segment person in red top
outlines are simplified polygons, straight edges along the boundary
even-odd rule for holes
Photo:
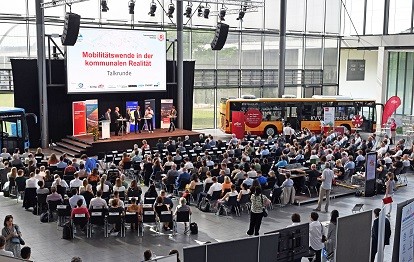
[[[397,126],[396,122],[394,118],[393,119],[392,117],[390,126],[391,132],[391,144],[394,144],[396,140],[395,141],[396,137],[396,130]]]
[[[88,209],[84,206],[83,205],[83,201],[84,200],[80,199],[77,202],[77,207],[73,208],[71,213],[71,217],[72,219],[78,214],[85,214],[85,215],[89,220],[90,216]],[[80,224],[80,226],[83,230],[84,229],[87,222],[85,221],[84,223]]]

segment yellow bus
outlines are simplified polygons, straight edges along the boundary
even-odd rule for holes
[[[284,123],[290,123],[291,127],[297,131],[306,128],[317,133],[321,132],[321,126],[324,125],[324,108],[334,107],[334,112],[335,126],[344,126],[347,130],[355,129],[362,132],[375,132],[376,124],[376,106],[378,105],[375,100],[361,99],[354,99],[342,96],[314,96],[311,98],[237,98],[222,98],[220,102],[220,129],[226,133],[232,133],[232,112],[237,111],[242,112],[246,115],[250,111],[261,112],[261,121],[255,123],[254,128],[245,123],[245,132],[249,131],[253,134],[260,135],[274,135],[282,132]]]

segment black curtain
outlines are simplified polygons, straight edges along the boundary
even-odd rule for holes
[[[33,113],[38,117],[38,121],[37,125],[31,117],[28,118],[28,124],[30,147],[39,147],[41,143],[40,142],[40,131],[39,116],[40,112],[39,93],[38,85],[37,64],[37,60],[33,59],[11,59],[12,71],[13,75],[14,93],[14,101],[15,107],[24,108],[27,113]]]
[[[167,92],[161,92],[112,93],[78,94],[67,94],[66,79],[66,73],[64,60],[51,60],[46,62],[47,70],[47,75],[49,136],[52,141],[57,141],[67,136],[72,134],[72,102],[77,101],[82,101],[90,99],[98,99],[98,108],[99,116],[101,116],[106,112],[107,108],[113,108],[118,106],[122,115],[125,115],[126,109],[126,101],[138,101],[140,105],[144,105],[144,100],[149,99],[155,99],[156,103],[155,118],[160,120],[160,99],[173,99],[175,106],[177,101],[177,86],[174,80],[176,66],[174,61],[167,61]],[[39,116],[40,107],[38,91],[37,74],[37,60],[15,59],[12,61],[15,95],[15,105],[19,107],[25,108],[27,112],[31,112]],[[184,129],[191,130],[192,126],[193,89],[194,81],[194,61],[184,61],[184,108],[179,110],[183,110],[184,116]],[[37,147],[40,143],[40,129],[39,125],[28,126],[31,139],[31,145]],[[158,129],[160,124],[158,120],[156,126]],[[33,143],[37,140],[37,144]],[[49,73],[49,66],[51,70]]]

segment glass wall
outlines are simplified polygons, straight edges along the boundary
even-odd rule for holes
[[[263,0],[265,8],[260,7],[252,12],[247,12],[242,20],[237,20],[239,6],[224,6],[229,9],[224,21],[231,26],[224,49],[217,51],[212,51],[210,46],[218,20],[217,13],[222,8],[222,4],[209,4],[210,14],[208,19],[198,15],[197,10],[200,4],[205,8],[205,3],[192,2],[192,10],[194,14],[191,18],[184,17],[183,49],[185,59],[196,60],[193,128],[215,128],[220,97],[238,97],[243,94],[250,94],[259,97],[276,97],[278,93],[279,37],[279,0]],[[312,93],[336,94],[338,83],[338,52],[340,37],[341,0],[287,0],[287,27],[285,93],[301,95]],[[149,30],[166,30],[169,41],[167,45],[167,56],[169,60],[176,59],[176,44],[172,44],[177,37],[176,30],[176,12],[169,18],[162,7],[166,10],[171,0],[155,1],[157,8],[154,16],[149,16],[151,0],[136,1],[134,15],[129,15],[128,4],[129,0],[108,1],[108,11],[103,13],[99,0],[91,0],[71,5],[72,11],[81,15],[81,26],[109,28]],[[20,0],[4,6],[0,15],[0,69],[10,69],[10,57],[36,57],[35,0]],[[69,11],[68,5],[45,9],[46,34],[62,34],[65,11]],[[183,2],[184,10],[191,3]],[[60,45],[60,38],[54,40]]]
[[[389,52],[388,78],[387,93],[387,100],[392,96],[398,96],[401,100],[401,106],[397,109],[396,114],[405,115],[411,115],[414,113],[413,108],[413,91],[414,61],[414,52]]]

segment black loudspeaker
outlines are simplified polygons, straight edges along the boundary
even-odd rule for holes
[[[226,41],[228,35],[229,29],[229,25],[222,23],[218,23],[217,26],[215,33],[215,35],[213,41],[211,42],[211,46],[212,50],[221,50],[223,47]]]
[[[77,40],[79,32],[80,22],[80,15],[73,13],[66,13],[65,20],[64,29],[61,38],[62,44],[65,46],[74,46]]]

